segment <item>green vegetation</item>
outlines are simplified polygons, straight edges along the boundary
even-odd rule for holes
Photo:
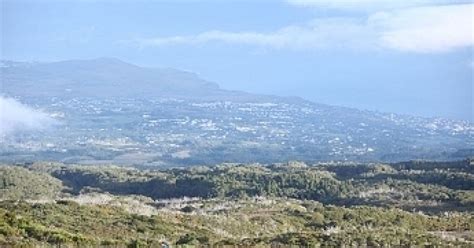
[[[474,227],[474,217],[466,214],[455,214],[448,216],[427,216],[398,210],[369,207],[359,207],[347,208],[332,206],[324,206],[318,202],[281,199],[254,199],[232,201],[218,200],[201,200],[197,203],[192,203],[197,210],[190,213],[165,208],[150,216],[131,214],[119,207],[104,205],[80,205],[76,203],[68,202],[39,204],[5,201],[0,204],[0,244],[28,244],[32,245],[41,243],[56,244],[98,245],[103,244],[127,245],[137,243],[155,246],[163,241],[175,244],[228,244],[251,245],[275,243],[305,245],[322,245],[339,246],[343,244],[362,245],[421,245],[425,244],[440,245],[454,244],[459,245],[474,242],[470,236]],[[442,239],[442,233],[458,239]]]
[[[300,162],[266,165],[248,165],[226,164],[209,167],[197,167],[156,170],[115,167],[69,166],[59,164],[39,163],[21,166],[0,166],[0,238],[0,246],[23,246],[56,245],[85,246],[108,245],[116,247],[157,247],[163,242],[173,245],[218,245],[267,246],[271,244],[310,246],[428,246],[455,246],[468,247],[474,245],[474,188],[473,165],[468,161],[446,162],[427,162],[417,161],[397,164],[321,164],[310,166]]]
[[[0,199],[34,199],[57,197],[62,189],[62,185],[61,181],[45,173],[29,170],[21,167],[5,166],[0,166]]]

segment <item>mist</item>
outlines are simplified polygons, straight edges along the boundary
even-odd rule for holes
[[[48,115],[48,113],[42,111],[28,106],[22,103],[15,99],[6,97],[4,96],[0,96],[0,136],[10,136],[21,132],[32,131],[43,131],[53,127],[54,125],[58,124],[58,121]]]

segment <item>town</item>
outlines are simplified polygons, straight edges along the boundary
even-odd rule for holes
[[[474,127],[469,122],[417,117],[351,109],[318,104],[298,99],[274,98],[272,102],[259,100],[252,102],[195,100],[175,98],[142,99],[138,98],[68,98],[50,97],[21,99],[28,104],[43,110],[57,121],[57,125],[46,130],[17,134],[13,137],[4,136],[0,149],[0,160],[7,162],[37,160],[49,160],[70,163],[95,164],[114,164],[154,166],[194,165],[227,162],[255,162],[268,163],[292,160],[321,161],[399,161],[416,158],[423,159],[455,159],[464,158],[472,145]]]

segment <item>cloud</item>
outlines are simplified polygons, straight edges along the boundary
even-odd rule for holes
[[[217,42],[258,46],[267,48],[280,49],[306,50],[350,48],[355,50],[366,49],[378,49],[382,48],[410,52],[444,52],[459,48],[471,47],[474,43],[473,32],[473,12],[474,4],[466,4],[462,5],[447,5],[420,7],[386,11],[381,11],[371,14],[364,18],[318,18],[303,24],[286,26],[275,31],[265,33],[252,31],[240,32],[231,32],[215,30],[192,35],[139,39],[133,41],[141,47],[176,45],[194,45]]]
[[[383,45],[390,48],[404,51],[423,52],[443,52],[452,50],[457,48],[470,47],[474,46],[474,33],[473,28],[474,14],[474,4],[468,5],[455,5],[437,6],[416,8],[388,13],[379,13],[372,16],[371,19],[375,24],[383,27],[385,29],[380,34],[380,40]]]
[[[33,109],[25,105],[14,99],[0,96],[0,136],[5,136],[14,134],[19,132],[28,131],[37,131],[44,130],[58,123],[52,118],[47,114],[41,111]]]
[[[413,7],[424,6],[440,5],[447,4],[454,4],[469,3],[469,0],[287,0],[288,4],[300,7],[319,9],[330,9],[334,10],[355,11],[374,11],[396,9]]]
[[[283,49],[287,48],[300,50],[310,48],[316,49],[321,48],[327,48],[334,45],[342,47],[357,43],[366,36],[370,36],[370,32],[367,32],[366,27],[351,19],[345,19],[336,18],[332,19],[319,19],[311,21],[304,25],[295,25],[282,28],[274,32],[267,33],[249,32],[237,32],[213,31],[204,32],[196,35],[186,36],[163,37],[148,39],[141,39],[136,41],[142,46],[156,46],[175,45],[179,44],[186,45],[194,45],[212,42],[222,42],[234,44],[254,45],[279,49]],[[334,40],[340,41],[336,44],[330,44]],[[358,40],[351,39],[351,36],[357,36]]]

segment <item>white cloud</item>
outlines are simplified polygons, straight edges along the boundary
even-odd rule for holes
[[[224,42],[232,44],[239,44],[254,45],[279,49],[283,49],[287,48],[300,50],[310,48],[314,49],[327,48],[334,46],[342,47],[344,46],[357,45],[351,43],[360,43],[360,40],[371,34],[364,25],[352,19],[316,19],[304,25],[295,25],[282,28],[274,32],[267,33],[249,32],[235,32],[213,31],[204,32],[196,35],[186,36],[179,36],[137,40],[141,46],[160,46],[178,44],[199,44],[211,42]],[[328,41],[338,41],[337,45]],[[357,36],[355,40],[353,36]]]
[[[444,52],[463,47],[470,47],[474,44],[473,31],[473,12],[474,4],[467,4],[463,5],[446,5],[412,8],[379,12],[372,14],[365,18],[318,18],[304,24],[287,26],[273,32],[264,33],[251,31],[245,32],[208,31],[196,35],[163,37],[134,40],[141,46],[160,46],[180,44],[185,45],[193,45],[214,42],[222,42],[232,44],[242,44],[281,49],[309,50],[350,48],[355,49],[376,49],[383,48],[411,52]],[[367,2],[373,1],[363,0]]]
[[[0,96],[0,136],[10,135],[18,132],[27,131],[37,131],[46,129],[57,123],[53,118],[49,117],[46,113],[36,110],[18,102],[17,100]]]
[[[470,1],[468,0],[287,0],[287,4],[288,3],[295,6],[308,8],[321,9],[333,9],[342,10],[349,11],[347,10],[368,11],[386,10],[395,9],[413,7],[431,5],[465,3]]]
[[[380,40],[383,45],[397,50],[419,52],[440,52],[449,51],[458,48],[469,47],[474,45],[474,35],[473,22],[474,4],[469,5],[454,5],[423,7],[410,9],[388,13],[379,13],[372,16],[370,20],[384,28],[380,35]]]

